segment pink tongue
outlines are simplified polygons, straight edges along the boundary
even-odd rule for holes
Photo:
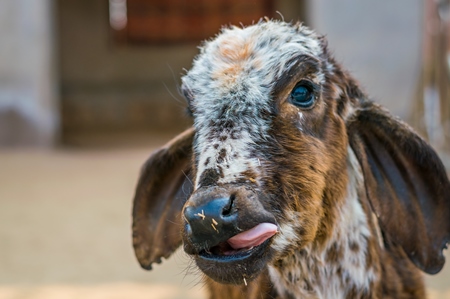
[[[272,236],[277,233],[277,226],[273,224],[269,223],[261,223],[249,230],[234,236],[227,241],[230,246],[235,250],[257,246],[261,244],[265,241]]]

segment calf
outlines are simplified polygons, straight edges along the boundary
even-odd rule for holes
[[[425,298],[425,291],[421,271],[433,274],[439,272],[444,264],[443,250],[450,239],[450,184],[441,161],[431,147],[408,126],[368,99],[355,81],[329,54],[325,39],[299,24],[294,25],[276,21],[263,21],[246,28],[226,28],[213,40],[205,42],[191,69],[182,79],[182,89],[194,122],[192,127],[151,155],[143,167],[134,199],[133,218],[133,244],[137,258],[144,269],[151,269],[151,264],[169,256],[182,244],[203,274],[212,298]]]

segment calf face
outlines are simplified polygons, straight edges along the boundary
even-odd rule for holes
[[[326,207],[333,205],[333,201],[342,197],[346,185],[345,162],[347,141],[344,120],[336,113],[338,102],[328,95],[332,91],[326,84],[327,61],[323,59],[323,46],[317,36],[300,26],[294,27],[272,23],[266,23],[243,30],[235,28],[226,31],[214,41],[206,44],[191,70],[183,79],[183,90],[194,118],[195,135],[194,148],[194,193],[185,205],[184,217],[186,221],[184,237],[185,250],[196,257],[197,264],[207,275],[221,282],[230,282],[253,278],[274,256],[281,257],[296,249],[301,248],[319,236],[325,237],[331,219],[323,219],[323,215],[332,213]],[[239,245],[234,246],[232,237],[237,235]],[[324,198],[324,194],[332,192],[335,198]],[[205,217],[199,215],[202,211],[206,212]]]
[[[325,40],[303,26],[270,21],[245,28],[226,28],[215,39],[204,44],[190,71],[182,78],[182,88],[194,121],[193,127],[151,156],[144,166],[135,196],[133,215],[133,242],[139,262],[145,268],[150,268],[152,263],[168,256],[183,242],[185,251],[194,258],[198,266],[207,276],[220,283],[245,284],[256,277],[269,265],[288,257],[308,246],[319,248],[330,240],[335,227],[341,224],[337,220],[351,183],[347,167],[349,151],[354,152],[360,165],[369,202],[367,208],[378,216],[380,230],[400,246],[419,268],[430,273],[438,272],[444,264],[442,250],[450,238],[450,185],[441,162],[432,149],[405,124],[389,115],[385,110],[367,100],[354,81],[329,55]]]

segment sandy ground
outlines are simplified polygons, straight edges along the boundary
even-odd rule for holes
[[[140,166],[155,146],[163,143],[165,138],[161,138],[144,147],[109,150],[101,149],[86,150],[66,149],[46,151],[0,150],[0,299],[95,299],[106,298],[119,299],[140,298],[177,299],[201,299],[206,297],[198,275],[189,270],[189,262],[182,252],[178,252],[170,259],[150,272],[141,269],[135,259],[131,245],[130,222],[131,200]],[[431,278],[426,277],[432,299],[450,298],[450,262],[440,274]]]

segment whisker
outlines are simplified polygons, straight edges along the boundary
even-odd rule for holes
[[[182,172],[186,178],[191,184],[191,186],[194,186],[193,182],[191,180],[187,174],[183,171]]]

